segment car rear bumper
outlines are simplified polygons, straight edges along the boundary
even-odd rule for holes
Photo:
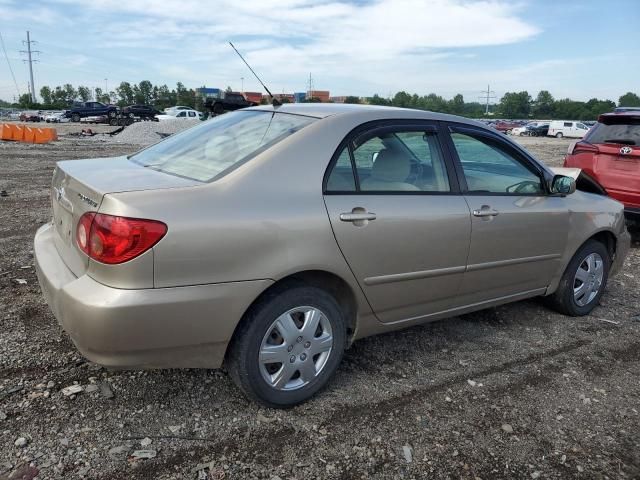
[[[77,277],[68,269],[57,252],[53,239],[54,228],[49,224],[39,228],[34,240],[34,254],[38,279],[47,302],[61,326],[69,335],[80,352],[91,361],[105,366],[126,368],[218,368],[222,364],[228,343],[238,322],[252,301],[271,284],[271,279],[169,288],[124,290],[106,286],[85,275]]]

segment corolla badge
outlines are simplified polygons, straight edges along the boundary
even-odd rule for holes
[[[632,153],[632,148],[628,146],[627,146],[620,148],[620,154],[624,155],[628,155]]]

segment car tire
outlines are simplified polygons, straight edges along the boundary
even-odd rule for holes
[[[117,114],[118,113],[114,110],[110,110],[107,115],[110,118],[116,118]]]
[[[324,290],[296,282],[269,292],[248,310],[235,333],[226,358],[226,366],[232,379],[248,398],[265,406],[275,408],[288,408],[306,401],[324,387],[333,375],[341,361],[346,344],[346,327],[344,315],[336,300]],[[272,351],[274,362],[261,362],[260,351]],[[318,325],[313,332],[304,328],[314,328],[314,320]]]
[[[562,138],[563,138],[563,134],[561,132],[557,132],[559,133],[556,133],[555,137],[559,139]]]
[[[109,119],[109,125],[112,126],[117,126],[118,124],[118,119],[116,118],[113,118]]]
[[[577,251],[567,267],[556,291],[545,299],[550,306],[561,313],[570,316],[581,316],[589,314],[597,305],[606,288],[611,262],[610,254],[605,246],[601,242],[594,240],[589,240]],[[586,286],[581,293],[579,289]],[[601,271],[601,277],[597,274]],[[598,261],[600,264],[598,269]]]
[[[222,105],[223,104],[217,103],[213,105],[213,113],[219,115],[224,113],[224,109]]]
[[[71,120],[74,122],[80,122],[81,117],[80,116],[80,115],[76,113],[77,114],[72,114]]]

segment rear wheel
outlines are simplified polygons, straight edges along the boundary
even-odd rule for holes
[[[603,244],[595,240],[589,240],[575,254],[568,266],[555,293],[547,298],[547,302],[555,309],[561,313],[571,316],[581,316],[589,314],[597,305],[606,287],[611,261],[609,253]]]
[[[114,110],[110,110],[108,113],[108,117],[111,118],[116,118],[117,114],[118,113]]]
[[[111,118],[109,121],[110,126],[117,126],[118,124],[118,119],[116,118]]]
[[[268,407],[285,408],[304,402],[326,385],[340,363],[346,343],[346,332],[344,316],[336,300],[326,292],[320,289],[300,284],[268,294],[249,310],[236,333],[227,358],[227,368],[234,381],[247,397]]]
[[[561,132],[557,132],[559,133],[556,133],[555,137],[561,139],[559,138],[563,138],[563,134]]]
[[[74,115],[73,113],[71,118],[73,122],[80,122],[81,117],[80,116],[79,114],[75,113]]]

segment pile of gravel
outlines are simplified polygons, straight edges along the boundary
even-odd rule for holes
[[[199,119],[172,119],[170,120],[164,120],[157,122],[146,121],[138,122],[125,127],[123,131],[112,137],[112,142],[142,145],[149,145],[158,142],[168,134],[172,134],[177,133],[201,123]]]

